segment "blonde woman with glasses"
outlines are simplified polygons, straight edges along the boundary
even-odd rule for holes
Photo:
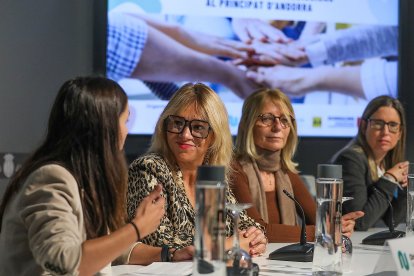
[[[166,201],[166,212],[161,221],[160,227],[153,233],[142,240],[143,244],[135,247],[131,263],[146,264],[156,261],[183,261],[192,259],[194,252],[193,240],[195,232],[195,186],[197,167],[206,164],[224,166],[228,175],[230,168],[230,163],[232,156],[232,138],[230,132],[227,112],[223,103],[217,94],[209,87],[200,83],[195,84],[189,83],[181,87],[173,96],[158,119],[150,148],[147,154],[138,158],[129,167],[129,182],[127,202],[128,214],[132,217],[136,208],[150,192],[157,183],[162,184],[163,188],[162,195]],[[265,252],[267,240],[259,224],[242,212],[239,227],[240,233],[233,233],[233,224],[229,210],[226,216],[226,232],[227,238],[235,234],[240,235],[240,245],[254,257]],[[237,202],[228,188],[225,200],[230,203]],[[232,239],[226,239],[226,249],[231,247]]]
[[[233,172],[231,176],[231,187],[236,197],[239,202],[253,203],[252,207],[247,210],[247,214],[253,218],[265,228],[269,242],[299,242],[301,228],[296,211],[295,203],[284,194],[284,189],[294,196],[304,209],[308,241],[313,241],[315,236],[315,229],[316,203],[298,175],[297,164],[292,160],[298,140],[296,123],[293,108],[288,97],[278,89],[260,89],[249,96],[244,103],[236,141],[236,159],[233,163]],[[350,236],[354,227],[354,219],[362,216],[363,212],[353,212],[343,218],[343,231],[345,235]]]
[[[360,210],[365,211],[365,216],[357,220],[355,228],[363,231],[378,224],[382,220],[389,226],[391,208],[388,207],[391,202],[393,209],[394,224],[405,221],[406,211],[406,191],[408,168],[408,162],[404,158],[405,147],[406,123],[403,106],[398,100],[388,96],[380,96],[373,99],[367,106],[363,113],[356,138],[351,141],[347,146],[334,156],[333,162],[342,165],[343,169],[344,189],[344,196],[354,197],[354,200],[345,202],[343,208],[344,213]]]

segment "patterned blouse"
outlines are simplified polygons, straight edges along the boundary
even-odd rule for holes
[[[193,239],[195,232],[195,211],[186,194],[183,182],[182,173],[177,166],[176,171],[171,170],[162,156],[155,154],[148,154],[137,159],[130,165],[129,172],[128,186],[127,207],[129,219],[133,218],[137,207],[140,203],[154,188],[158,183],[163,185],[162,195],[166,198],[166,211],[164,216],[158,229],[153,233],[144,238],[142,242],[149,245],[158,247],[165,245],[176,248],[182,248],[193,244]],[[243,230],[253,226],[262,229],[262,227],[258,224],[243,211],[240,216],[239,229]],[[227,210],[226,221],[226,234],[228,237],[233,235],[233,222],[231,213]],[[230,189],[226,189],[226,202],[236,203],[236,199]]]

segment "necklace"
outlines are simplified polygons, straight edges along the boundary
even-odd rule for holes
[[[270,172],[268,172],[260,171],[260,174],[265,191],[273,191],[275,188],[275,178],[274,173]]]

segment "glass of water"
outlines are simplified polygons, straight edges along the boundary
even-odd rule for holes
[[[407,196],[407,209],[406,228],[406,236],[414,236],[414,163],[409,163],[408,174]]]
[[[253,276],[253,266],[252,259],[248,252],[247,252],[240,247],[239,234],[238,236],[239,228],[238,228],[240,213],[245,209],[251,208],[252,204],[248,203],[236,203],[232,204],[226,204],[226,208],[230,210],[233,216],[233,224],[234,228],[233,235],[233,246],[227,253],[227,264],[229,268],[227,275],[234,276]]]

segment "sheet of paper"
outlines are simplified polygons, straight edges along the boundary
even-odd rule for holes
[[[192,271],[192,267],[193,263],[191,262],[180,262],[176,263],[164,262],[155,262],[148,266],[136,267],[133,272],[129,269],[123,273],[118,275],[149,275],[168,276],[181,275],[179,276],[191,275]]]

